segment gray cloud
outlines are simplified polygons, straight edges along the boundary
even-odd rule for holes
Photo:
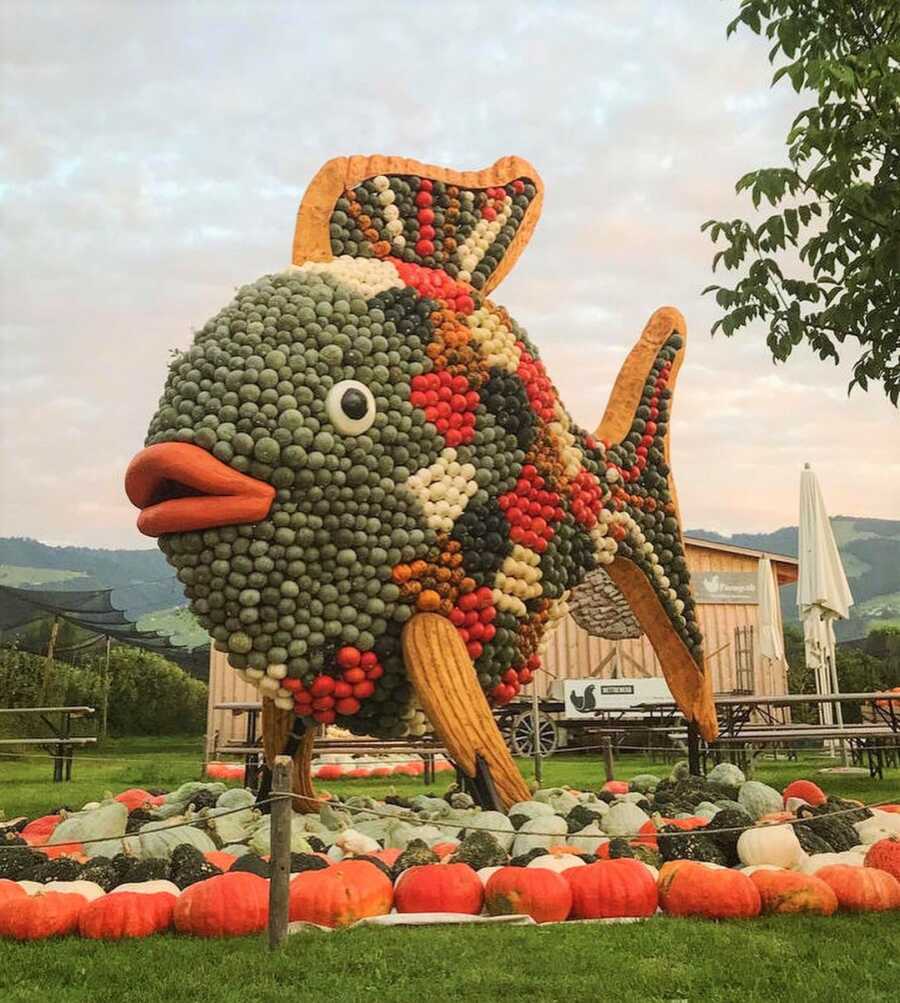
[[[163,382],[168,348],[186,346],[194,329],[226,302],[235,286],[288,263],[295,211],[305,186],[325,159],[338,154],[383,152],[472,170],[511,152],[527,157],[541,171],[547,191],[543,218],[528,250],[495,296],[529,329],[576,420],[590,426],[599,418],[621,359],[656,305],[672,302],[684,311],[693,336],[676,403],[674,462],[686,522],[724,530],[768,528],[795,521],[799,467],[814,462],[833,512],[892,517],[900,510],[895,411],[877,394],[845,396],[848,367],[832,368],[800,350],[786,367],[773,368],[759,330],[729,341],[708,336],[716,306],[698,293],[710,280],[711,247],[698,226],[705,218],[745,213],[731,186],[747,169],[782,160],[783,138],[799,100],[788,90],[769,90],[765,42],[723,36],[732,7],[714,0],[681,5],[645,3],[294,3],[72,3],[6,3],[0,10],[3,124],[0,169],[3,399],[0,414],[2,532],[95,545],[143,545],[120,483],[127,461],[140,444]]]

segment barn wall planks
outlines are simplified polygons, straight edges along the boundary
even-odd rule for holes
[[[226,702],[259,702],[259,693],[255,687],[243,681],[234,670],[229,667],[225,654],[211,648],[206,743],[206,758],[212,758],[215,744],[222,744],[229,741],[244,743],[246,731],[246,715],[235,715],[232,711],[214,709],[215,704]]]

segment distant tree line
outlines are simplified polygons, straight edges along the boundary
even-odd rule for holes
[[[889,690],[900,685],[900,627],[886,626],[874,629],[860,642],[838,645],[836,652],[836,663],[839,688],[844,692],[869,692]],[[806,667],[802,629],[790,624],[784,628],[785,654],[789,666],[788,683],[790,693],[816,693],[814,673]],[[801,707],[793,709],[793,720],[798,723],[810,723],[818,719],[818,710],[814,707]],[[858,723],[861,719],[860,706],[845,703],[843,709],[844,723]]]
[[[129,647],[112,646],[108,680],[108,734],[115,736],[201,734],[205,731],[208,688],[206,684],[188,675],[180,668],[157,654]],[[48,661],[45,656],[23,651],[14,646],[0,647],[0,705],[8,707],[61,706],[94,706],[99,712],[103,704],[105,652],[84,658],[78,666],[54,660],[48,671]],[[26,736],[26,730],[37,725],[29,716],[11,720],[5,714],[2,719],[8,734]],[[96,722],[81,726],[93,734]]]

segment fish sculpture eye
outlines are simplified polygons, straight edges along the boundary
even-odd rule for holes
[[[376,410],[375,400],[370,390],[362,383],[352,380],[343,380],[333,386],[327,395],[326,408],[329,419],[338,432],[345,435],[360,435],[369,429],[374,421]]]

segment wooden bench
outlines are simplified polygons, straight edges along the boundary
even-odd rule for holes
[[[74,757],[76,748],[83,748],[89,745],[96,745],[96,738],[0,738],[0,745],[12,746],[17,745],[36,745],[46,749],[53,758],[53,783],[59,783],[62,779],[70,780],[72,776],[72,761]]]
[[[799,741],[847,741],[853,762],[859,764],[865,759],[871,778],[883,779],[885,759],[895,762],[900,754],[900,735],[889,726],[850,724],[842,728],[830,725],[750,727],[735,735],[722,735],[713,743],[703,743],[704,773],[708,757],[717,757],[718,751],[729,750],[737,754],[738,760],[749,765],[764,746],[776,747]],[[669,731],[669,737],[675,741],[687,741],[687,730]]]
[[[89,718],[95,716],[95,708],[85,706],[70,707],[0,708],[0,714],[15,715],[37,715],[53,734],[45,737],[5,738],[0,740],[0,746],[10,747],[23,746],[37,746],[45,749],[52,756],[54,771],[53,778],[54,782],[70,781],[75,749],[96,745],[97,741],[95,736],[80,737],[71,735],[71,723],[73,719]],[[58,726],[49,718],[53,715],[59,715],[60,719]]]

